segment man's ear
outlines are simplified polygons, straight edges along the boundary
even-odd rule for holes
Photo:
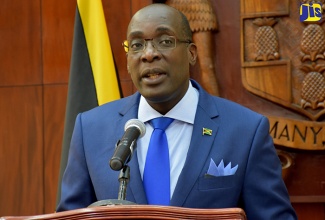
[[[197,48],[195,44],[194,43],[190,43],[188,46],[188,54],[189,62],[192,66],[196,63],[197,55]]]

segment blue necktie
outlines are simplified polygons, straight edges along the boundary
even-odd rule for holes
[[[154,130],[152,133],[147,154],[146,159],[143,177],[144,188],[147,196],[148,204],[161,205],[170,205],[170,173],[169,152],[167,138],[165,133],[165,129],[171,124],[174,119],[169,118],[165,117],[155,118],[156,119],[151,120]]]

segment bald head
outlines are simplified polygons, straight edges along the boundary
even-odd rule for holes
[[[185,15],[181,12],[176,9],[165,4],[151,4],[141,9],[137,12],[135,13],[130,22],[128,28],[128,35],[130,31],[132,26],[133,26],[134,22],[142,22],[144,23],[149,22],[153,19],[161,19],[161,20],[166,22],[167,23],[172,23],[175,29],[176,29],[180,32],[181,36],[177,36],[184,39],[192,40],[192,31],[191,31],[189,23]]]

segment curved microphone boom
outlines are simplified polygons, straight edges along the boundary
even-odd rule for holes
[[[121,139],[117,142],[115,151],[110,161],[110,166],[112,169],[117,171],[122,169],[131,159],[133,152],[136,148],[136,142],[139,137],[143,137],[146,131],[146,128],[143,122],[137,119],[129,119],[131,120],[127,121],[124,128],[125,132]]]

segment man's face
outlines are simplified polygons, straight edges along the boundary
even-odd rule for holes
[[[160,50],[154,47],[152,40],[147,40],[145,50],[137,52],[129,51],[127,56],[128,70],[131,75],[132,80],[138,90],[146,99],[151,106],[155,108],[156,105],[164,105],[168,106],[169,110],[183,97],[187,90],[189,81],[189,65],[196,57],[196,47],[192,44],[176,42],[176,47],[168,50]],[[186,40],[181,27],[181,19],[178,13],[165,7],[150,7],[136,14],[131,21],[128,30],[127,39],[129,43],[135,39],[156,39],[163,36],[172,36],[180,40]]]

